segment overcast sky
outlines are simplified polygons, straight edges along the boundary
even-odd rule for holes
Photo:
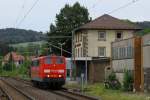
[[[27,29],[31,29],[33,30],[45,32],[49,30],[50,23],[54,23],[55,21],[55,16],[64,5],[67,4],[73,5],[74,3],[78,1],[82,6],[84,6],[89,9],[90,16],[94,19],[104,14],[106,14],[114,10],[115,9],[120,7],[128,3],[134,1],[132,0],[39,0],[39,1],[35,7],[34,7],[30,13],[22,23],[16,28]],[[36,0],[0,0],[0,28],[11,28],[16,26],[31,7]],[[140,0],[125,8],[110,14],[111,15],[118,18],[123,19],[128,19],[132,21],[150,21],[150,0]],[[24,7],[23,5],[24,3]]]

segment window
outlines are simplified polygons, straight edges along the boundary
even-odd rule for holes
[[[132,58],[133,56],[133,49],[130,45],[128,48],[127,46],[127,58]]]
[[[126,49],[127,48],[123,47],[123,58],[127,57],[126,56]]]
[[[67,77],[70,77],[70,69],[67,69]]]
[[[80,36],[80,41],[82,41],[82,32]]]
[[[35,60],[33,61],[32,62],[32,66],[34,67],[38,67],[40,63],[39,60]]]
[[[77,33],[75,36],[75,40],[77,43]]]
[[[63,58],[61,57],[56,57],[56,64],[63,64]]]
[[[98,50],[98,56],[103,57],[107,56],[106,55],[106,47],[99,47]]]
[[[45,64],[52,64],[52,58],[51,57],[47,57],[45,60]]]
[[[112,50],[113,59],[118,59],[118,50],[120,49],[113,47]]]
[[[121,46],[119,49],[119,59],[122,59],[123,57],[123,48]]]
[[[78,58],[79,56],[79,47],[78,49]]]
[[[77,42],[79,42],[80,34],[78,32],[78,38]]]
[[[81,57],[83,57],[83,48],[81,46]]]
[[[117,32],[116,35],[116,40],[120,40],[123,39],[123,33],[121,32]]]
[[[75,52],[76,58],[77,56],[77,49],[76,47]]]
[[[106,32],[105,31],[102,31],[98,32],[98,40],[103,41],[107,40],[106,39]]]

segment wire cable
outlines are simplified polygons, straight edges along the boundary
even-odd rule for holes
[[[115,9],[108,13],[109,14],[111,14],[115,12],[120,10],[121,9],[125,8],[137,2],[138,1],[140,0],[132,0],[132,1],[120,7]]]
[[[19,12],[15,21],[14,26],[16,29],[16,25],[19,20],[19,18],[22,14],[23,10],[24,10],[25,6],[27,0],[24,0],[20,11]]]
[[[101,0],[97,0],[97,2],[92,5],[89,9],[89,11],[95,8],[97,4],[99,4],[100,1],[103,1]]]
[[[25,19],[30,13],[39,1],[40,0],[36,0],[32,6],[24,16],[20,22],[18,23],[17,27],[18,27],[22,24]]]

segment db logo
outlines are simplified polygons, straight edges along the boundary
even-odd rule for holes
[[[150,100],[150,97],[146,97],[146,100]]]

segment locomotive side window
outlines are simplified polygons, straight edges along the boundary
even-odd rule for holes
[[[63,58],[61,57],[56,57],[56,64],[63,64]]]
[[[52,64],[52,58],[51,57],[47,57],[45,60],[45,64]]]
[[[32,62],[32,66],[34,67],[38,67],[40,64],[39,60],[35,60],[33,61]]]

